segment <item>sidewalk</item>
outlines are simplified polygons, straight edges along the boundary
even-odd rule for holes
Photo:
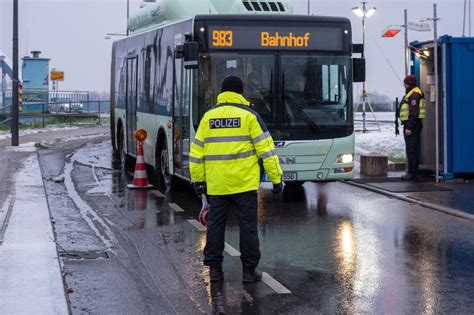
[[[65,314],[69,312],[54,236],[43,180],[37,155],[35,143],[41,142],[45,144],[70,141],[79,138],[89,137],[108,133],[108,127],[89,127],[83,128],[48,131],[20,136],[20,147],[10,147],[10,139],[0,140],[0,177],[2,181],[0,188],[0,314]]]
[[[26,161],[21,171],[17,174],[15,184],[16,197],[12,198],[13,204],[11,215],[4,237],[4,241],[0,248],[0,312],[6,314],[67,314],[68,310],[58,257],[46,198],[41,174],[36,153],[33,153]]]
[[[454,214],[458,211],[466,214],[461,217],[469,218],[474,221],[474,204],[473,200],[474,192],[474,181],[465,181],[459,179],[443,182],[435,183],[434,177],[421,177],[416,181],[402,182],[400,177],[406,173],[404,171],[390,172],[384,177],[373,177],[360,174],[360,154],[365,152],[357,152],[355,160],[354,178],[353,182],[381,190],[396,197],[406,198],[412,201],[443,212]]]

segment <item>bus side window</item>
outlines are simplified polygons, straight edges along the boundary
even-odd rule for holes
[[[116,80],[118,87],[116,91],[118,92],[117,104],[117,108],[125,108],[126,83],[126,68],[127,70],[126,62],[127,58],[121,58],[117,63],[119,66],[118,70],[119,76],[119,80]],[[116,74],[117,76],[117,71]]]
[[[148,46],[146,52],[144,71],[145,75],[144,86],[144,91],[146,102],[146,111],[149,113],[153,113],[154,101],[154,72],[155,64],[154,51],[152,46]]]

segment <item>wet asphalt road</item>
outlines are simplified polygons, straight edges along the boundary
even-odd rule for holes
[[[285,190],[284,194],[273,196],[265,185],[259,193],[259,228],[262,256],[260,268],[290,290],[291,294],[277,294],[265,283],[242,285],[239,258],[225,254],[224,270],[226,279],[222,285],[210,285],[207,280],[208,272],[200,263],[206,235],[188,223],[187,219],[197,219],[201,204],[187,185],[160,197],[150,191],[131,191],[124,188],[132,178],[114,169],[110,143],[103,137],[54,146],[39,153],[57,238],[64,264],[66,284],[70,289],[69,299],[73,313],[209,313],[213,312],[248,313],[471,313],[474,308],[474,223],[337,182],[323,184],[307,183],[299,190]],[[228,222],[226,241],[238,250],[238,222],[233,215]],[[64,173],[65,183],[56,183],[48,179]],[[175,203],[186,211],[176,213],[168,203]]]

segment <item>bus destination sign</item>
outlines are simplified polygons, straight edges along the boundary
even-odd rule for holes
[[[211,26],[209,29],[209,49],[277,49],[314,50],[337,51],[343,49],[343,30],[340,28],[310,28],[310,29],[299,27],[260,27],[232,26],[228,27],[220,26]]]

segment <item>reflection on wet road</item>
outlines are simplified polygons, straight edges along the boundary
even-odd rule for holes
[[[104,142],[81,149],[73,155],[71,177],[81,199],[89,205],[114,233],[118,243],[112,250],[130,260],[121,262],[134,266],[136,273],[147,269],[147,275],[134,275],[151,288],[158,291],[150,300],[160,295],[169,299],[170,310],[179,312],[186,309],[174,293],[183,290],[182,298],[197,306],[188,310],[200,312],[297,313],[434,313],[442,312],[468,313],[474,309],[474,230],[471,222],[449,216],[398,200],[389,198],[342,183],[307,183],[299,189],[286,189],[282,195],[275,196],[270,193],[269,186],[263,184],[259,196],[258,218],[262,256],[260,268],[290,290],[292,294],[280,295],[263,282],[253,285],[242,285],[240,259],[226,254],[224,264],[225,282],[219,285],[209,285],[207,280],[208,272],[201,264],[201,253],[205,243],[205,233],[199,231],[186,220],[198,218],[200,202],[189,187],[161,194],[149,191],[129,191],[125,187],[130,178],[112,168],[110,143]],[[235,215],[230,216],[225,240],[235,249],[239,248],[238,223]],[[160,276],[154,265],[171,264],[175,274]],[[140,266],[133,262],[132,252],[141,259]],[[180,212],[170,203],[174,203],[185,212]],[[161,281],[168,281],[165,286]]]

